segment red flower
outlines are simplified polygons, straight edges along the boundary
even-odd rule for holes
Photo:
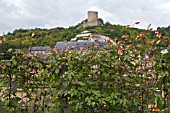
[[[110,82],[107,84],[112,87],[114,87],[114,84]]]
[[[151,30],[153,30],[153,28],[148,29]]]
[[[158,38],[153,38],[153,41],[156,41],[157,39]]]
[[[107,43],[110,44],[111,43],[110,40],[107,40]]]
[[[139,95],[136,97],[139,98],[139,99],[143,97]]]
[[[168,40],[164,40],[165,44],[167,41]]]
[[[23,57],[27,56],[25,55],[27,54],[22,54]]]
[[[135,24],[139,24],[141,22],[135,22]]]
[[[159,40],[155,43],[158,44],[163,41],[161,40]]]
[[[110,108],[106,105],[104,105],[103,108],[107,110]]]
[[[119,48],[118,51],[119,54],[122,55],[123,55],[124,52],[122,48]]]
[[[146,59],[145,58],[144,63],[147,63],[149,61]]]
[[[160,78],[159,80],[158,78],[157,82],[161,82]]]

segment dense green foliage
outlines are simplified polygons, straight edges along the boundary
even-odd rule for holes
[[[113,38],[118,47],[113,46],[109,41],[108,44],[104,49],[99,51],[97,50],[89,51],[85,50],[81,53],[75,50],[69,51],[65,51],[61,53],[54,53],[52,57],[46,61],[37,57],[30,56],[23,53],[22,52],[17,54],[7,61],[1,61],[0,65],[3,70],[3,78],[1,82],[1,92],[2,92],[0,104],[4,111],[10,113],[36,112],[41,113],[41,112],[48,113],[69,109],[75,113],[91,113],[96,112],[119,113],[160,112],[160,111],[164,112],[169,110],[170,100],[169,92],[170,80],[170,52],[161,55],[161,46],[169,47],[166,38],[156,36],[156,33],[150,36],[150,32],[138,31],[137,33],[136,29],[131,29],[131,32],[122,26],[114,26],[107,23],[103,28],[107,26],[107,30],[103,31],[102,27],[94,27],[84,28],[96,32],[102,32]],[[119,32],[125,32],[123,36],[120,34],[114,34],[114,32],[110,32],[111,27]],[[18,93],[24,94],[20,97]],[[127,36],[128,32],[131,33]],[[119,28],[123,30],[119,31]],[[59,54],[59,57],[55,57]],[[145,56],[148,55],[148,58]]]
[[[111,38],[116,42],[118,47],[114,47],[108,41],[108,46],[102,50],[99,51],[95,50],[89,52],[85,51],[81,53],[75,50],[59,53],[59,57],[55,58],[58,53],[54,53],[52,57],[46,61],[38,57],[29,56],[23,52],[15,53],[10,60],[1,60],[0,65],[0,69],[2,69],[3,76],[0,76],[0,109],[4,112],[12,113],[35,112],[45,112],[43,113],[59,112],[60,110],[69,109],[74,112],[80,113],[99,112],[117,113],[118,112],[133,113],[142,112],[157,112],[167,110],[169,110],[170,102],[169,96],[170,78],[169,74],[170,72],[170,52],[163,54],[160,53],[161,50],[170,47],[170,27],[164,28],[158,28],[158,33],[151,31],[134,28],[126,28],[125,26],[113,25],[107,22],[102,26],[95,26],[77,29],[78,25],[68,28],[40,29],[31,29],[27,30],[23,29],[16,30],[11,33],[6,34],[4,37],[0,37],[0,40],[6,37],[4,42],[0,44],[0,52],[6,52],[9,48],[18,49],[26,49],[31,46],[54,46],[55,42],[69,40],[85,30],[89,30],[90,32],[103,34]],[[150,58],[145,58],[147,54]]]
[[[115,37],[120,37],[123,35],[130,35],[130,37],[135,37],[141,32],[145,31],[145,30],[134,28],[130,28],[126,29],[125,26],[115,25],[113,25],[108,22],[101,26],[94,26],[90,27],[82,28],[77,29],[79,25],[70,27],[68,28],[64,28],[60,27],[52,29],[42,29],[38,28],[34,29],[20,29],[16,30],[11,33],[8,33],[5,35],[6,39],[4,43],[0,44],[0,52],[4,52],[8,50],[9,48],[18,49],[26,48],[26,49],[31,46],[49,46],[53,47],[54,45],[57,41],[61,41],[70,40],[70,39],[75,37],[78,34],[85,30],[88,30],[93,33],[99,33],[108,36],[113,39]],[[170,34],[168,30],[169,28],[168,26],[167,30],[165,27],[159,30],[163,32],[163,35],[168,41],[170,43],[169,39],[169,35],[166,34]],[[146,31],[148,36],[154,37],[155,35],[153,31]],[[1,35],[0,40],[3,38]]]

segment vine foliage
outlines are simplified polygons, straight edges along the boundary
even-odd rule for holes
[[[170,75],[169,77],[170,70],[169,65],[170,53],[162,54],[159,44],[162,43],[160,38],[150,38],[144,35],[133,38],[126,35],[114,40],[118,45],[114,47],[110,41],[102,50],[97,50],[95,46],[93,50],[84,49],[81,52],[76,50],[65,51],[58,53],[54,53],[49,59],[42,59],[37,56],[33,56],[25,54],[22,52],[17,53],[9,60],[2,60],[0,65],[2,70],[0,86],[1,86],[0,108],[5,112],[12,113],[16,112],[19,113],[27,112],[31,113],[35,112],[39,113],[64,112],[73,112],[78,113],[82,112],[86,113],[93,112],[123,113],[149,112],[162,112],[170,110],[169,88],[170,82]]]

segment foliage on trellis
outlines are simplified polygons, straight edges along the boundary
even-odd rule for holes
[[[35,56],[30,56],[21,52],[12,57],[12,59],[8,61],[1,61],[1,67],[3,71],[1,83],[1,96],[0,107],[6,112],[42,112],[46,113],[50,112],[60,112],[63,110],[68,110],[79,113],[80,112],[123,112],[159,112],[164,110],[168,110],[170,105],[168,93],[170,82],[169,72],[170,70],[169,65],[170,53],[162,54],[159,45],[162,42],[160,38],[150,38],[144,35],[139,37],[133,38],[127,36],[113,41],[117,42],[117,47],[113,46],[110,41],[103,49],[98,51],[95,46],[92,51],[84,50],[81,52],[76,50],[66,51],[59,53],[54,53],[49,59],[41,59]]]

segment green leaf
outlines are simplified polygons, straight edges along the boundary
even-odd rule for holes
[[[11,66],[11,63],[9,61],[5,64],[8,66]]]
[[[84,86],[86,84],[81,81],[79,81],[76,83],[82,86]]]
[[[125,106],[127,102],[128,102],[126,98],[123,99],[123,103]]]
[[[72,79],[72,75],[70,74],[67,75],[67,76],[70,81]]]
[[[59,73],[59,69],[56,69],[55,72],[57,75]]]
[[[17,65],[17,61],[13,60],[12,63],[15,67]]]
[[[161,110],[165,109],[164,108],[164,103],[163,98],[159,97],[157,97],[157,107]]]
[[[157,86],[158,90],[161,90],[163,85],[163,81],[161,81],[157,83]]]

